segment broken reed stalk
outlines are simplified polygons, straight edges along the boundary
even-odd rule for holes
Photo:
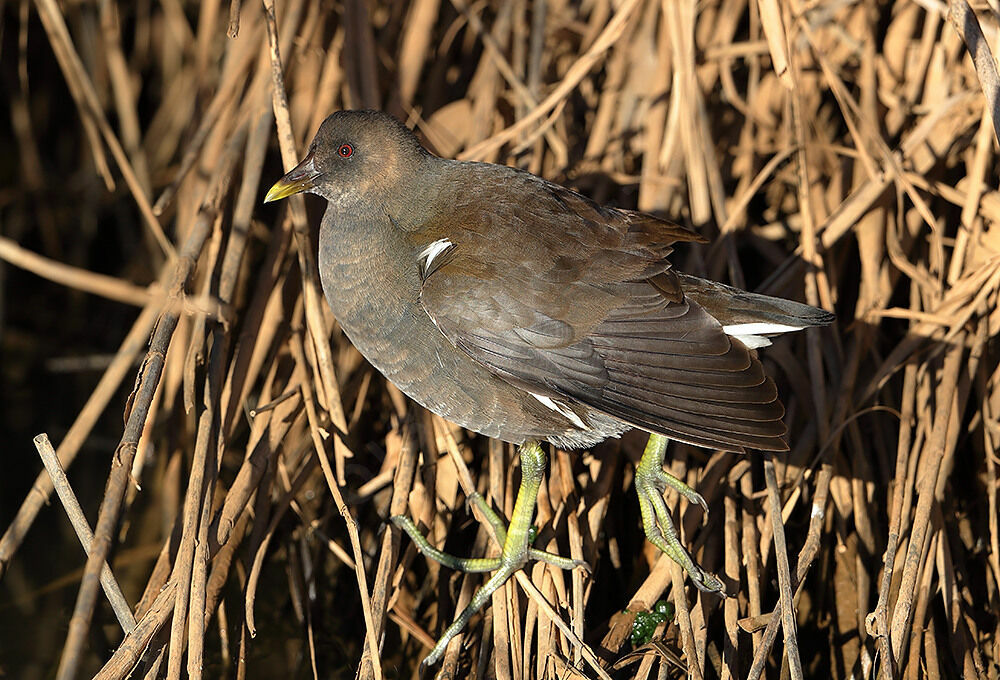
[[[318,289],[305,204],[295,202],[283,217],[258,206],[264,186],[294,164],[318,124],[331,109],[380,104],[422,132],[443,155],[518,164],[605,201],[662,213],[719,240],[717,245],[676,258],[677,268],[838,309],[840,329],[787,340],[761,353],[786,403],[792,451],[768,464],[674,446],[672,470],[705,494],[713,513],[677,506],[682,536],[705,567],[723,573],[741,595],[724,603],[689,589],[670,564],[644,548],[627,488],[636,444],[630,437],[590,454],[555,452],[539,501],[540,542],[602,568],[597,580],[534,568],[494,595],[491,612],[475,621],[443,659],[449,672],[532,678],[576,667],[600,675],[622,655],[629,624],[617,611],[673,598],[679,619],[638,666],[641,678],[655,674],[657,649],[669,649],[693,676],[760,677],[783,664],[773,647],[794,606],[801,646],[816,649],[802,674],[932,677],[996,664],[998,581],[997,522],[980,519],[996,508],[996,415],[1000,410],[1000,378],[991,370],[1000,280],[1000,196],[994,179],[996,102],[981,49],[998,31],[994,15],[972,15],[967,4],[878,6],[723,2],[666,5],[655,0],[481,4],[346,2],[341,15],[309,0],[261,5],[208,1],[191,17],[173,3],[134,9],[108,2],[92,15],[40,0],[34,4],[48,40],[24,43],[55,56],[76,107],[52,137],[88,150],[81,174],[110,189],[121,172],[128,189],[102,198],[139,217],[119,230],[141,235],[125,266],[66,267],[58,250],[60,196],[4,205],[14,224],[38,225],[39,238],[0,238],[0,259],[63,285],[142,307],[120,348],[56,451],[63,468],[71,465],[153,330],[109,480],[62,659],[61,678],[104,665],[97,677],[124,678],[133,667],[197,677],[217,653],[210,630],[222,602],[230,625],[222,655],[244,673],[249,649],[277,634],[260,608],[260,593],[287,592],[314,673],[345,662],[317,636],[338,634],[337,623],[320,619],[335,591],[351,621],[342,652],[365,678],[380,678],[387,663],[409,672],[478,581],[423,564],[382,520],[410,513],[441,543],[468,522],[462,503],[475,490],[509,514],[516,480],[502,445],[480,441],[425,415],[365,365],[337,331]],[[135,626],[108,661],[86,649],[102,566],[124,519],[134,543],[139,524],[161,527],[159,556],[139,584],[122,581],[125,593],[142,590]],[[8,571],[35,542],[30,527],[53,489],[42,474],[0,541],[0,565]],[[27,194],[55,178],[40,162],[31,125],[16,126]],[[12,94],[13,121],[47,93],[36,81]],[[989,555],[968,542],[974,527],[985,527]],[[134,497],[162,490],[163,504],[133,504]],[[484,552],[491,548],[487,529],[467,533]],[[798,675],[795,644],[786,638],[789,672]],[[153,463],[132,467],[132,455],[141,445]],[[274,564],[286,564],[290,585],[276,582]],[[968,583],[985,583],[985,596],[968,596]],[[248,569],[232,568],[245,544]],[[223,599],[235,579],[243,597]],[[142,492],[128,489],[130,473],[142,481]],[[36,618],[56,622],[58,606]],[[953,465],[957,446],[972,454]]]
[[[128,415],[124,433],[112,459],[112,467],[98,517],[95,533],[70,626],[57,677],[71,680],[77,675],[87,634],[96,603],[100,569],[109,554],[113,534],[118,523],[123,499],[130,480],[130,472],[143,426],[163,369],[168,346],[179,317],[178,313],[169,311],[160,315],[127,410]],[[206,212],[201,215],[179,254],[170,290],[170,297],[176,299],[182,295],[185,283],[197,260],[197,256],[208,235],[213,216]]]
[[[79,502],[70,484],[47,435],[42,434],[34,438],[35,446],[67,515],[85,551],[89,555],[93,539],[93,535]],[[127,634],[136,628],[136,621],[107,562],[103,562],[101,566],[100,583],[123,630]]]

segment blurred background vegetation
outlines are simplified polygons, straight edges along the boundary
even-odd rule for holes
[[[384,519],[405,510],[453,553],[481,555],[495,549],[463,504],[473,488],[509,513],[518,476],[513,451],[442,422],[405,399],[353,351],[315,291],[314,232],[323,204],[261,205],[266,188],[296,161],[321,120],[336,108],[381,108],[403,119],[439,155],[517,165],[610,204],[653,212],[698,230],[713,242],[677,253],[678,269],[835,310],[838,326],[782,340],[761,353],[787,407],[792,452],[776,461],[778,505],[769,496],[760,459],[672,445],[670,470],[707,497],[711,515],[667,496],[696,560],[728,581],[733,598],[704,597],[643,539],[630,478],[644,439],[636,433],[584,453],[553,452],[537,518],[540,547],[588,560],[594,577],[528,566],[536,594],[511,581],[450,649],[442,665],[450,677],[543,678],[596,677],[998,677],[1000,658],[1000,558],[998,522],[1000,210],[991,106],[957,29],[978,26],[994,46],[999,22],[995,4],[974,6],[936,2],[724,0],[413,0],[282,0],[278,3],[7,0],[0,13],[0,437],[4,467],[0,487],[0,677],[123,677],[138,663],[134,677],[414,677],[419,660],[482,579],[428,564]],[[125,596],[143,623],[126,638],[94,580],[31,443],[48,432]],[[633,617],[663,598],[677,609],[646,644],[628,642]],[[794,625],[782,629],[780,591],[794,591]],[[793,583],[779,575],[787,555]]]

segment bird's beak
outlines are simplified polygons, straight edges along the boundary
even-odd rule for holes
[[[309,153],[299,164],[280,179],[270,188],[264,200],[265,203],[285,198],[298,193],[312,189],[315,185],[315,181],[321,174],[315,169],[313,153]]]

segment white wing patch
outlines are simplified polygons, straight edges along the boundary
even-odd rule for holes
[[[565,404],[556,401],[548,397],[531,392],[532,396],[536,398],[539,402],[548,408],[562,415],[573,423],[573,424],[581,429],[587,430],[592,429],[587,426],[575,412]]]
[[[433,260],[454,245],[451,241],[446,238],[435,240],[421,251],[418,256],[418,262],[421,262],[421,274],[426,277],[432,269],[432,264]]]
[[[794,326],[776,323],[759,322],[725,325],[722,329],[726,334],[739,340],[749,349],[753,349],[768,346],[772,344],[768,336],[775,335],[802,330],[806,326]]]

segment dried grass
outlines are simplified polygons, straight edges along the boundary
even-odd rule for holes
[[[120,345],[56,450],[64,469],[73,464],[103,413],[122,410],[120,387],[135,374],[119,442],[77,462],[109,474],[72,614],[44,598],[18,561],[51,543],[31,527],[54,490],[47,474],[10,493],[25,500],[0,541],[4,587],[32,642],[1,662],[17,677],[59,676],[132,677],[303,676],[413,677],[420,658],[482,580],[427,563],[384,519],[405,511],[454,552],[482,555],[495,550],[488,530],[470,520],[463,501],[474,489],[509,514],[518,476],[510,448],[470,435],[417,408],[365,363],[338,330],[318,290],[312,232],[321,205],[297,198],[278,208],[259,204],[267,186],[295,162],[323,117],[336,108],[381,107],[400,116],[442,155],[514,164],[577,188],[596,199],[664,214],[713,238],[713,245],[684,253],[679,268],[838,311],[837,329],[812,329],[762,353],[787,405],[792,452],[767,461],[673,445],[670,470],[706,496],[712,516],[681,501],[675,507],[684,542],[739,595],[724,601],[687,587],[679,568],[643,542],[629,482],[643,438],[633,435],[583,454],[555,451],[539,500],[537,546],[589,561],[596,578],[531,564],[500,592],[444,656],[444,677],[762,677],[997,678],[1000,671],[1000,532],[998,528],[1000,208],[996,171],[997,76],[990,52],[1000,22],[995,5],[973,12],[966,3],[673,2],[668,0],[327,2],[77,4],[40,0],[3,5],[9,101],[17,180],[0,193],[0,259],[72,290],[50,288],[50,305],[95,310],[81,291],[142,310],[111,333]],[[105,559],[138,603],[126,635],[109,633],[99,578]],[[674,600],[678,615],[653,644],[628,654],[630,617],[662,597]],[[111,221],[122,234],[113,277],[99,272],[74,244]],[[72,343],[54,319],[37,350]],[[31,303],[7,288],[5,307]],[[93,642],[101,629],[113,656]],[[44,131],[32,120],[48,106]]]

